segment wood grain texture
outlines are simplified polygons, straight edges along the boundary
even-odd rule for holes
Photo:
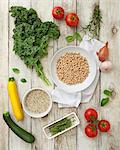
[[[119,130],[120,120],[119,118],[120,114],[120,85],[120,66],[119,68],[120,60],[120,43],[119,45],[120,37],[120,0],[54,0],[0,0],[0,74],[0,106],[0,150],[120,150],[120,128]],[[52,87],[46,87],[41,79],[36,74],[35,70],[29,70],[20,59],[16,56],[12,50],[13,46],[13,41],[12,37],[13,33],[12,30],[14,27],[14,20],[7,11],[13,5],[17,5],[24,6],[28,8],[32,7],[36,10],[40,18],[44,21],[53,20],[51,13],[52,8],[58,5],[62,6],[65,10],[65,15],[69,12],[76,12],[80,18],[80,24],[83,26],[89,23],[95,3],[99,3],[103,18],[103,22],[101,26],[100,35],[100,41],[109,41],[110,53],[110,59],[113,63],[114,67],[113,71],[108,74],[102,73],[101,78],[92,99],[89,103],[80,105],[78,109],[73,108],[69,108],[59,109],[57,104],[53,104],[53,108],[49,115],[43,118],[39,119],[32,119],[28,116],[26,114],[23,122],[17,122],[19,125],[28,131],[32,132],[36,139],[35,143],[31,145],[26,143],[17,137],[13,132],[9,130],[4,122],[3,123],[2,115],[5,110],[9,110],[12,116],[12,112],[10,102],[8,101],[7,86],[7,81],[9,76],[14,76],[18,84],[18,88],[21,100],[26,91],[32,87],[41,87],[47,90],[51,91],[55,86],[52,82],[50,77],[49,68],[49,62],[54,53],[61,48],[68,45],[80,45],[75,41],[69,44],[66,42],[65,37],[71,34],[76,31],[80,32],[79,25],[76,30],[76,28],[71,28],[65,25],[65,21],[58,21],[54,20],[55,23],[59,25],[61,32],[60,38],[56,41],[51,41],[49,45],[48,51],[49,51],[48,57],[44,58],[42,62],[45,72],[52,84]],[[77,113],[81,121],[81,125],[74,129],[52,140],[48,140],[44,135],[42,129],[43,126],[73,111]],[[110,120],[111,124],[111,129],[110,133],[106,134],[100,134],[96,139],[92,140],[88,138],[84,134],[84,128],[86,124],[84,117],[84,110],[89,107],[94,107],[99,113],[99,119],[105,119]],[[111,82],[114,83],[117,94],[116,96],[108,105],[103,108],[99,107],[99,103],[100,97],[102,98],[102,93],[104,89],[108,87]],[[20,69],[20,75],[15,75],[12,71],[12,67],[16,67]],[[27,81],[26,85],[22,83],[21,84],[20,79],[25,77]],[[14,120],[16,118],[12,117]]]
[[[51,112],[48,116],[47,116],[43,118],[39,119],[32,119],[32,131],[36,138],[36,140],[32,147],[33,150],[44,150],[48,149],[50,150],[54,150],[54,140],[47,140],[44,134],[43,133],[43,129],[42,131],[43,126],[47,125],[49,123],[54,120],[54,110],[53,108]],[[43,22],[50,20],[52,20],[51,16],[51,12],[53,5],[53,1],[48,2],[48,0],[40,1],[36,0],[32,0],[31,3],[31,7],[35,9],[37,12],[39,17],[40,17]],[[48,70],[49,68],[49,59],[52,57],[53,53],[53,42],[49,43],[48,53],[49,51],[48,57],[45,57],[42,61],[43,67],[46,75],[49,79],[50,81],[50,75]],[[38,77],[35,71],[36,70],[33,70],[32,75],[32,87],[38,87],[45,88],[46,90],[50,90],[54,87],[52,86],[46,86],[42,80]],[[52,107],[54,108],[54,106]],[[52,81],[51,82],[52,84]]]
[[[0,3],[0,150],[8,150],[8,129],[4,121],[2,116],[3,112],[8,110],[8,99],[7,90],[8,74],[8,0],[5,1],[3,0]]]
[[[100,142],[99,136],[93,140],[90,140],[92,139],[86,137],[84,131],[84,129],[87,124],[87,123],[84,117],[84,113],[87,108],[92,107],[96,109],[98,112],[99,110],[99,84],[98,84],[95,92],[90,102],[85,104],[81,104],[78,109],[78,115],[81,121],[81,127],[80,125],[77,129],[77,150],[85,149],[86,150],[98,150],[99,146],[99,142]],[[81,19],[81,25],[84,26],[88,24],[89,24],[94,7],[97,4],[99,4],[99,1],[97,0],[80,0],[82,1],[77,0],[77,12]],[[80,35],[84,35],[80,30],[79,26],[76,30],[82,34]]]
[[[103,90],[108,87],[111,82],[113,82],[116,90],[117,95],[116,96],[108,105],[102,108],[101,108],[100,112],[101,114],[101,118],[110,120],[111,124],[111,132],[107,135],[108,134],[101,135],[101,145],[100,150],[101,150],[104,148],[106,150],[116,150],[120,149],[120,131],[119,127],[120,123],[120,93],[120,68],[120,41],[120,16],[120,1],[118,0],[114,1],[110,0],[104,0],[106,1],[101,0],[100,3],[100,7],[102,11],[103,15],[103,23],[101,27],[101,31],[100,38],[102,41],[107,41],[109,42],[109,46],[110,56],[109,58],[112,62],[114,66],[113,69],[114,70],[110,72],[109,75],[104,73],[101,74],[101,96],[103,91]]]
[[[13,31],[12,31],[14,27],[14,18],[10,16],[10,13],[9,16],[9,49],[9,76],[14,76],[16,80],[18,87],[19,94],[21,101],[25,93],[29,88],[30,90],[31,84],[31,72],[25,65],[21,59],[16,55],[15,54],[12,49],[13,49],[13,38],[12,40]],[[9,150],[24,150],[28,149],[31,150],[31,145],[24,142],[19,138],[11,131],[10,130],[9,137]],[[30,1],[28,0],[21,1],[15,0],[10,0],[9,3],[9,8],[14,5],[15,6],[23,6],[29,8],[30,6]],[[29,116],[25,115],[24,121],[18,122],[16,123],[28,131],[31,131],[30,118]],[[15,74],[11,69],[15,67],[16,67],[20,70],[20,74],[18,75]],[[11,109],[11,105],[9,102],[9,110],[11,114],[13,119],[16,121],[14,117],[13,118],[13,113]],[[21,77],[22,78],[26,78],[27,82],[28,83],[24,83],[26,84],[20,82]]]
[[[77,147],[76,142],[76,128],[69,131],[66,133],[56,138],[55,139],[55,150],[64,150],[62,149],[69,150],[74,150],[72,149],[76,150],[76,145]],[[63,47],[67,46],[68,44],[65,39],[65,37],[74,33],[75,32],[75,28],[71,28],[66,25],[65,21],[55,21],[59,26],[60,27],[61,35],[57,42],[54,43],[54,52],[58,50]],[[54,0],[54,6],[61,6],[63,7],[65,11],[65,15],[69,12],[76,12],[76,0],[72,0],[64,1],[66,0],[62,1]],[[59,109],[57,105],[55,109],[56,111],[55,119],[59,118],[73,111],[75,111],[77,110],[73,108],[69,108]],[[68,45],[71,45],[76,44],[76,42],[73,42]]]

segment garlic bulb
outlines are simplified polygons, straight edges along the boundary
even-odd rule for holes
[[[108,72],[112,70],[112,63],[109,61],[105,61],[101,63],[100,68],[101,72]]]

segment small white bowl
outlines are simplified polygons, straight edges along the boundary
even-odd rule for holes
[[[41,88],[33,88],[31,89],[25,93],[25,94],[22,101],[23,111],[24,109],[25,113],[34,118],[41,118],[45,116],[51,111],[52,107],[52,100],[50,94],[45,90]],[[36,113],[32,112],[29,110],[28,109],[25,103],[25,102],[27,95],[31,92],[35,90],[41,90],[47,93],[49,97],[50,103],[50,104],[48,108],[45,112],[40,113]]]

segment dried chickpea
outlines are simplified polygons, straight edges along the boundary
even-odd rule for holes
[[[61,56],[57,63],[57,66],[56,66],[58,78],[62,81],[67,84],[73,85],[74,84],[82,83],[88,76],[89,72],[89,66],[86,58],[80,55],[80,53],[75,53],[72,52],[68,53],[64,54],[66,55]]]

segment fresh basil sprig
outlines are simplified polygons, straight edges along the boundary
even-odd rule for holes
[[[110,99],[111,96],[112,98],[113,93],[114,92],[106,89],[103,91],[103,92],[106,97],[104,97],[101,101],[101,106],[104,106],[109,103]]]
[[[81,35],[77,32],[76,32],[72,35],[70,35],[66,37],[66,41],[69,43],[73,42],[75,39],[79,41],[80,43],[82,40],[82,39]]]

